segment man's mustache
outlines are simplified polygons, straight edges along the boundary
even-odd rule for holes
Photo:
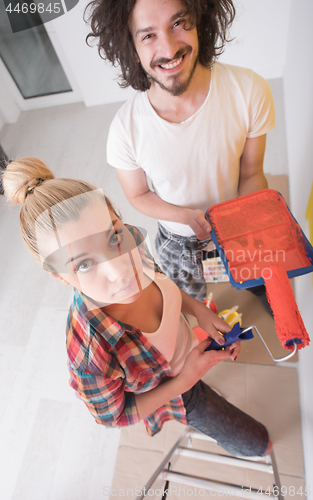
[[[180,58],[184,55],[189,52],[191,52],[192,48],[190,46],[186,46],[181,48],[176,52],[176,53],[173,58],[170,59],[166,58],[158,58],[151,62],[151,65],[150,63],[151,68],[155,68],[156,66],[163,65],[167,64]]]

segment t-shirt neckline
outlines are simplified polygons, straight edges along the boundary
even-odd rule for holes
[[[211,68],[211,75],[209,89],[205,99],[200,107],[190,116],[185,120],[181,122],[177,123],[178,122],[171,122],[166,120],[159,115],[155,110],[150,102],[147,92],[148,91],[144,92],[146,102],[148,106],[151,111],[162,123],[167,124],[170,126],[180,126],[185,124],[192,120],[199,114],[200,114],[206,105],[212,93],[213,82],[214,80],[213,76],[215,72],[215,64],[213,64]]]

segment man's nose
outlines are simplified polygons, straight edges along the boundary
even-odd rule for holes
[[[160,34],[159,41],[160,41],[158,54],[159,53],[159,58],[164,58],[170,60],[172,60],[177,52],[179,48],[179,44],[177,39],[173,33],[166,32],[162,32],[164,33]]]

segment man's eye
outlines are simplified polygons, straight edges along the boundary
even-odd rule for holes
[[[152,37],[153,37],[153,34],[149,34],[145,35],[142,39],[143,41],[148,40]]]
[[[78,273],[86,273],[91,269],[94,264],[94,263],[93,259],[86,259],[81,262],[75,267],[75,272]]]
[[[175,22],[173,26],[174,28],[181,25],[184,26],[185,22],[185,20],[179,20]]]

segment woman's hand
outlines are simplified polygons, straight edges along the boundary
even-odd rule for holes
[[[209,370],[223,360],[230,358],[234,360],[238,354],[238,348],[240,351],[240,342],[234,343],[222,350],[216,351],[217,350],[205,351],[209,346],[211,342],[211,339],[206,339],[193,349],[186,358],[182,371],[177,375],[183,388],[182,392],[185,392],[195,385],[205,374]]]
[[[200,314],[199,313],[197,317],[198,321],[200,327],[208,333],[215,341],[221,345],[223,345],[225,341],[222,334],[228,333],[232,329],[230,325],[220,318],[207,307],[206,308],[207,311],[202,310]],[[231,353],[230,358],[235,361],[240,352],[241,346],[241,342],[237,341],[226,348],[226,349],[231,348]]]
[[[208,333],[208,336],[212,337],[216,342],[222,345],[224,344],[224,339],[222,334],[232,331],[230,325],[223,320],[212,311],[208,307],[201,304],[202,307],[198,307],[196,318],[197,318],[199,326]]]
[[[201,311],[197,316],[199,326],[209,334],[215,341],[221,345],[223,345],[225,341],[223,335],[228,332],[232,329],[230,325],[223,320],[207,307],[206,308],[206,312],[203,307]],[[226,348],[228,351],[229,347],[231,353],[230,358],[235,361],[240,352],[241,346],[241,342],[237,341]]]
[[[225,321],[220,318],[209,308],[203,303],[199,301],[192,297],[182,290],[181,291],[182,299],[182,312],[194,316],[198,321],[199,326],[208,333],[208,336],[210,336],[217,342],[222,345],[224,344],[224,340],[222,335],[218,332],[225,333],[229,332],[231,328]]]

